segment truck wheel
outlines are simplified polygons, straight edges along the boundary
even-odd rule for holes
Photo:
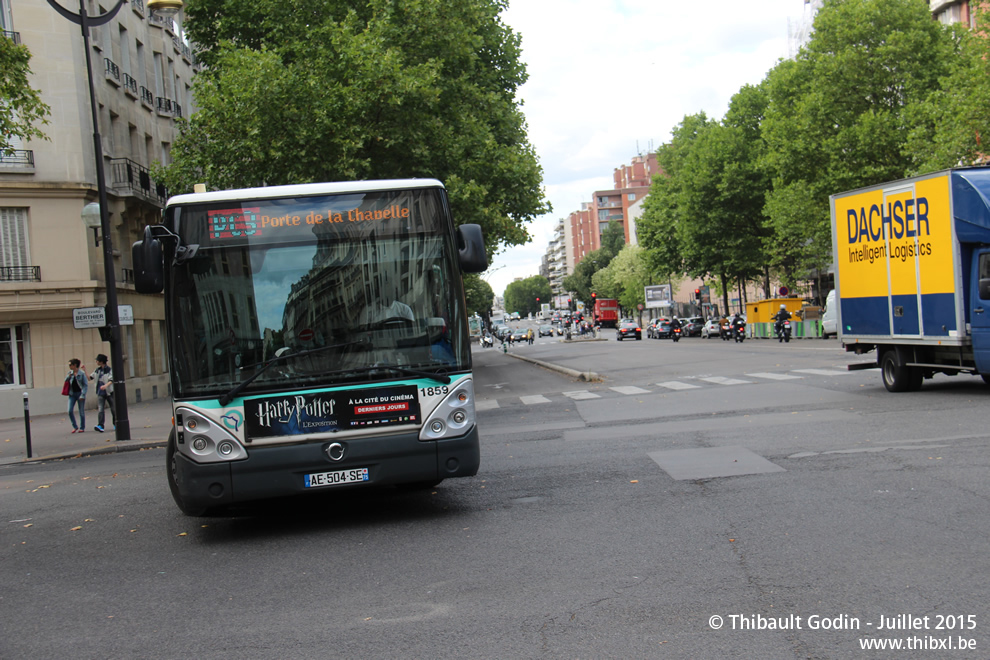
[[[903,392],[911,389],[912,381],[911,376],[912,368],[897,365],[897,353],[893,350],[888,350],[882,356],[880,365],[883,383],[886,389],[891,392]]]
[[[206,507],[194,507],[184,502],[180,493],[176,479],[177,468],[175,455],[177,451],[176,445],[175,431],[173,427],[168,439],[166,453],[166,469],[169,488],[174,501],[178,507],[185,515],[195,517],[208,515],[209,511]]]

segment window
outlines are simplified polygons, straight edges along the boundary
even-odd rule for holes
[[[27,326],[0,326],[0,387],[12,385],[27,385],[27,375],[29,368],[25,346],[25,338],[27,334]]]
[[[627,200],[632,202],[636,201],[636,193],[628,193],[627,196]]]
[[[19,269],[30,266],[27,224],[27,208],[0,207],[0,267]]]

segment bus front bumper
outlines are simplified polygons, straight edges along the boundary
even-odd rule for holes
[[[478,429],[475,425],[465,436],[437,441],[420,441],[416,432],[382,437],[340,440],[328,439],[302,444],[267,446],[248,449],[247,459],[222,463],[196,463],[181,453],[176,453],[177,480],[184,501],[195,507],[214,508],[242,502],[354,487],[436,483],[444,479],[476,475],[480,464],[480,446]],[[322,486],[307,486],[307,475],[368,469],[368,479],[362,482]],[[339,455],[339,448],[327,451],[334,442],[343,448],[343,457],[335,461],[329,455]]]

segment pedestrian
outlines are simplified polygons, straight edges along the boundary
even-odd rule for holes
[[[65,379],[68,386],[68,415],[73,428],[72,433],[81,433],[85,431],[85,399],[88,388],[88,382],[86,374],[81,368],[81,363],[79,359],[74,358],[69,361],[70,370]],[[74,409],[78,401],[80,419],[78,425],[74,413]]]
[[[105,408],[109,406],[114,427],[116,427],[115,401],[113,397],[113,384],[112,371],[107,363],[107,356],[101,353],[95,358],[98,365],[97,369],[89,376],[90,381],[95,379],[98,399],[98,424],[93,428],[100,433],[104,432],[105,414]]]
[[[534,331],[530,328],[527,335],[528,342],[531,346],[534,342]]]

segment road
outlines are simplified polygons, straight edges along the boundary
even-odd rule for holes
[[[982,532],[988,525],[988,439],[983,416],[990,390],[978,377],[938,377],[917,393],[888,394],[875,371],[846,371],[845,364],[863,360],[843,353],[834,340],[732,344],[716,340],[563,342],[545,338],[508,352],[603,375],[602,382],[584,383],[493,349],[475,350],[476,389],[483,440],[482,472],[475,478],[447,481],[433,491],[409,495],[386,491],[337,492],[322,498],[249,507],[230,517],[195,519],[179,515],[168,497],[161,449],[0,469],[3,511],[0,657],[272,658],[301,655],[409,658],[795,658],[989,657],[988,582]],[[902,651],[864,651],[863,643],[901,643]],[[905,622],[914,629],[877,630]]]

